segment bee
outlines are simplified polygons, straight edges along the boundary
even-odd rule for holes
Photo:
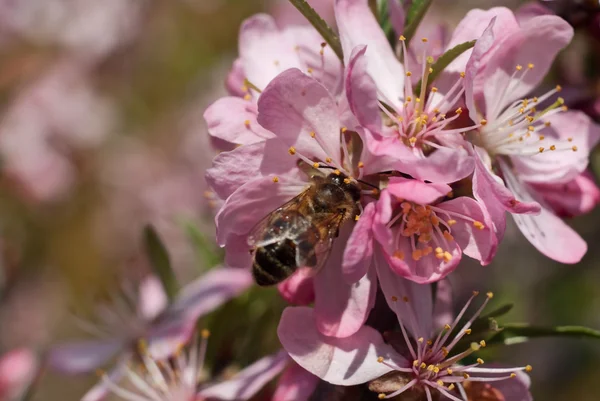
[[[309,267],[318,270],[327,259],[332,247],[334,239],[339,235],[339,230],[343,223],[357,215],[360,207],[361,188],[357,182],[337,171],[326,176],[312,176],[311,184],[307,189],[265,217],[251,232],[248,238],[248,243],[252,248],[253,259],[252,272],[257,285],[265,286],[277,284],[289,277],[300,267]]]

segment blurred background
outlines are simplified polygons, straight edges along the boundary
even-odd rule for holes
[[[202,177],[216,151],[208,136],[202,115],[207,106],[225,93],[223,82],[237,52],[237,36],[241,21],[262,10],[276,16],[278,23],[302,23],[302,17],[283,0],[0,0],[0,353],[22,346],[42,350],[57,342],[85,336],[74,322],[73,315],[90,316],[95,302],[119,291],[123,282],[136,282],[149,270],[142,243],[142,227],[152,223],[166,245],[179,280],[186,283],[220,262],[222,254],[214,245],[213,215],[217,206]],[[484,268],[468,262],[451,277],[460,302],[473,289],[494,290],[496,306],[511,301],[516,306],[503,321],[527,321],[541,325],[580,324],[600,329],[600,210],[571,222],[589,244],[588,254],[578,266],[562,266],[538,254],[512,224],[493,264]],[[215,371],[236,369],[279,348],[275,330],[284,303],[274,289],[254,289],[205,318],[202,324],[212,330],[207,363]],[[537,400],[597,400],[597,381],[600,376],[600,344],[591,340],[543,339],[507,348],[493,356],[502,361],[533,365],[533,393]],[[563,85],[568,105],[588,111],[596,120],[600,115],[600,16],[589,9],[581,12],[577,1],[543,1],[577,26],[576,38],[557,63],[549,80]],[[96,380],[94,376],[65,377],[48,372],[41,380],[33,400],[77,400]],[[505,6],[517,9],[521,1],[437,1],[425,23],[441,23],[452,28],[471,7]],[[328,20],[332,20],[331,0],[311,0]],[[600,153],[592,156],[592,167],[600,174]]]

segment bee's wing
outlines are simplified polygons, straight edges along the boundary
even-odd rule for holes
[[[268,240],[265,235],[274,218],[275,218],[280,214],[284,212],[297,210],[302,204],[305,198],[309,193],[310,188],[308,188],[290,200],[268,214],[255,225],[250,232],[247,238],[248,245],[252,247],[256,246],[258,242]]]

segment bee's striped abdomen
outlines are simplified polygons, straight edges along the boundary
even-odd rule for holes
[[[253,275],[258,285],[264,286],[277,284],[285,279],[295,272],[297,268],[296,257],[296,246],[295,242],[289,239],[284,240],[264,246],[256,248],[253,263]]]

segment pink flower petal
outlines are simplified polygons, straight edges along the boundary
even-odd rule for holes
[[[585,172],[567,183],[561,184],[536,184],[532,186],[543,198],[556,214],[563,217],[571,217],[576,216],[590,212],[600,201],[600,188],[598,188],[592,175],[588,172]]]
[[[287,176],[277,176],[278,180],[274,181],[274,176],[266,176],[245,183],[229,197],[216,217],[217,231],[217,241],[220,246],[224,246],[228,237],[233,234],[238,235],[248,234],[253,227],[263,218],[292,198],[302,192],[303,188],[299,186],[297,178],[293,180]]]
[[[512,380],[505,380],[494,382],[493,387],[500,391],[506,400],[515,401],[533,401],[533,398],[529,390],[530,380],[527,374],[523,372],[517,372],[517,377]]]
[[[367,60],[367,70],[377,85],[378,90],[385,101],[392,106],[402,107],[405,74],[403,66],[397,59],[384,34],[365,0],[336,0],[335,7],[336,20],[340,34],[340,39],[343,48],[345,65],[349,65],[350,56],[355,46],[364,45],[368,47],[365,56]]]
[[[238,97],[224,97],[219,99],[207,108],[204,115],[208,128],[208,132],[212,136],[234,144],[246,145],[264,141],[265,139],[273,137],[274,135],[260,126],[256,121],[257,113],[258,113],[256,104],[251,101]]]
[[[242,60],[239,58],[234,61],[231,69],[227,76],[225,84],[227,90],[229,94],[239,97],[243,97],[247,93],[244,88],[245,84],[244,81],[246,77],[245,76],[244,68]]]
[[[456,224],[451,227],[451,232],[457,242],[464,253],[470,257],[479,260],[484,265],[489,264],[493,258],[497,250],[498,242],[491,223],[487,218],[484,211],[476,200],[466,197],[459,197],[436,205],[436,208],[471,218],[483,224],[483,229],[476,228],[472,222],[453,215],[452,219],[456,220]]]
[[[587,244],[578,234],[561,219],[545,206],[542,206],[541,213],[537,215],[523,214],[513,214],[514,219],[522,233],[529,241],[534,246],[543,254],[552,259],[565,264],[573,264],[579,262],[587,251]],[[527,196],[531,202],[539,196],[533,192],[533,188],[529,188],[519,182],[514,182],[510,189],[515,190],[515,187],[519,186],[518,190],[522,196]]]
[[[413,202],[420,205],[427,205],[433,203],[440,198],[444,197],[453,190],[449,185],[438,183],[426,183],[422,181],[400,177],[390,177],[388,186],[386,190],[397,198]]]
[[[309,158],[314,158],[323,161],[330,157],[337,166],[341,166],[340,157],[340,122],[336,102],[324,86],[314,79],[296,69],[290,69],[281,74],[274,79],[263,92],[258,102],[258,122],[265,128],[272,132],[290,147],[294,147],[297,152]]]
[[[538,3],[531,2],[524,5],[517,9],[515,15],[519,24],[522,25],[526,24],[529,20],[535,17],[542,15],[553,15],[554,13],[548,8]]]
[[[271,16],[264,14],[258,14],[244,21],[240,29],[239,42],[239,52],[247,79],[253,84],[262,90],[280,73],[290,68],[300,68],[301,64],[295,49],[295,44],[291,42],[280,32]]]
[[[455,316],[453,308],[453,289],[449,279],[445,279],[438,282],[437,283],[436,293],[433,314],[433,328],[437,328],[444,327],[445,324],[449,324],[453,321]]]
[[[433,333],[433,323],[432,319],[433,307],[433,299],[430,285],[417,284],[400,276],[391,270],[382,250],[379,249],[375,251],[375,264],[381,288],[384,294],[389,307],[395,312],[398,318],[405,326],[408,331],[413,334],[413,338],[428,337]],[[419,327],[415,327],[409,316],[414,316],[418,317],[416,323]],[[408,304],[403,298],[407,296]]]
[[[459,149],[439,148],[425,158],[421,158],[416,160],[403,160],[399,166],[399,170],[421,180],[425,180],[437,183],[450,183],[458,181],[470,175],[474,169],[474,161],[472,156],[463,149]],[[448,170],[447,166],[454,166]]]
[[[315,299],[314,282],[314,271],[306,268],[302,268],[297,270],[294,274],[277,286],[280,293],[287,302],[294,305],[308,305],[313,303]]]
[[[142,280],[139,286],[139,296],[138,305],[139,313],[144,320],[150,321],[157,317],[166,307],[168,303],[168,300],[162,284],[158,277],[151,275]]]
[[[272,174],[282,175],[291,170],[296,168],[297,159],[289,155],[287,147],[276,138],[261,142],[239,147],[227,152],[222,152],[214,158],[213,165],[206,173],[207,182],[215,193],[222,199],[226,199],[243,184],[260,176],[266,176]]]
[[[405,23],[406,17],[402,2],[399,0],[390,0],[388,3],[388,9],[391,23],[393,28],[397,35],[403,34]]]
[[[339,337],[346,337],[355,333],[365,322],[374,304],[377,287],[375,273],[371,271],[355,283],[351,284],[345,282],[341,266],[344,250],[352,228],[347,226],[341,229],[340,237],[336,238],[329,258],[321,270],[315,277],[315,312],[317,328],[325,335]]]
[[[511,157],[520,178],[525,181],[539,183],[562,183],[570,181],[584,171],[588,164],[590,152],[598,142],[600,138],[600,126],[596,124],[585,113],[578,111],[568,111],[550,116],[547,120],[552,125],[541,130],[540,134],[544,135],[544,146],[556,145],[559,149],[561,146],[576,146],[577,151],[568,150],[548,151],[534,156],[524,157]]]
[[[511,191],[502,184],[500,178],[491,172],[489,168],[484,164],[477,150],[475,159],[476,164],[473,176],[473,193],[475,198],[484,206],[494,225],[494,228],[499,242],[503,237],[506,225],[506,219],[505,212],[508,211],[512,213],[539,213],[542,207],[536,202],[528,202],[521,200],[517,200]]]
[[[279,353],[265,357],[255,362],[251,365],[242,370],[230,379],[218,384],[203,389],[198,393],[198,397],[211,398],[227,401],[237,401],[246,400],[252,397],[277,375],[282,371],[289,362],[289,358],[286,352],[280,351]]]
[[[485,117],[490,121],[494,121],[504,107],[531,92],[541,81],[548,71],[557,53],[561,50],[571,41],[573,34],[573,28],[561,18],[553,15],[544,15],[531,19],[517,31],[508,34],[498,41],[485,63],[482,71],[475,84],[475,93],[484,93],[486,108]],[[534,65],[533,69],[528,70],[522,79],[511,78],[517,65],[522,65],[525,69],[530,63]],[[511,90],[506,90],[507,86],[512,83]]]
[[[316,327],[315,313],[310,307],[289,307],[284,310],[278,328],[278,333],[280,341],[293,360],[309,372],[330,383],[344,386],[361,384],[381,376],[393,370],[377,361],[378,356],[393,357],[396,363],[405,364],[409,362],[397,354],[391,346],[385,343],[380,334],[375,330],[367,326],[361,327],[354,335],[342,339],[338,338],[323,336]]]
[[[0,356],[0,399],[8,401],[19,399],[33,380],[37,372],[39,363],[35,355],[29,349],[15,349]]]
[[[53,347],[50,351],[48,357],[48,361],[51,366],[57,370],[70,374],[83,373],[92,372],[106,363],[121,349],[126,345],[124,339],[114,339],[110,340],[92,340],[66,343]]]
[[[276,390],[272,397],[271,401],[308,401],[320,380],[318,377],[312,374],[292,361],[285,370],[278,382]]]
[[[174,314],[183,313],[189,321],[194,322],[200,317],[214,310],[229,300],[235,297],[250,287],[253,283],[252,274],[246,269],[226,267],[220,267],[214,268],[183,288],[167,312],[169,314]]]
[[[346,69],[346,94],[349,105],[358,122],[364,127],[374,132],[380,132],[382,125],[381,114],[377,97],[377,88],[373,79],[367,72],[367,60],[365,56],[367,46],[358,46],[352,50],[348,66]]]
[[[371,202],[365,207],[349,238],[345,248],[342,263],[342,273],[347,283],[354,283],[358,281],[366,275],[370,266],[373,252],[373,238],[372,227],[375,214],[375,203]]]

